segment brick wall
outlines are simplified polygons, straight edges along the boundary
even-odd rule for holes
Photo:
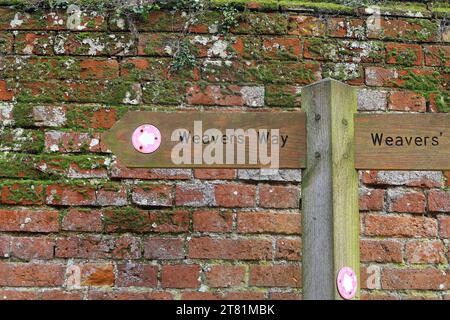
[[[237,24],[228,32],[218,33],[223,11],[213,9],[204,13],[183,33],[186,17],[179,12],[156,10],[133,22],[138,32],[131,32],[126,19],[109,11],[83,9],[77,22],[64,9],[28,11],[0,5],[0,298],[9,299],[297,299],[302,297],[301,260],[301,170],[287,170],[264,175],[258,170],[202,169],[129,169],[120,164],[101,142],[101,133],[109,128],[128,110],[167,110],[191,108],[252,110],[256,109],[293,110],[301,107],[301,87],[325,77],[332,77],[360,87],[358,99],[360,112],[448,112],[449,27],[444,22],[445,8],[418,4],[413,8],[382,9],[379,28],[374,28],[368,10],[325,4],[310,7],[275,1],[266,6],[254,2],[236,16]],[[361,171],[360,175],[361,253],[363,298],[412,299],[419,298],[450,299],[449,241],[450,235],[450,172]],[[174,53],[181,37],[196,57],[195,66],[173,72]]]

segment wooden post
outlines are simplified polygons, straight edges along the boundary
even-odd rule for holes
[[[303,274],[303,291],[305,299],[341,299],[337,289],[336,279],[340,268],[349,267],[355,271],[358,281],[358,288],[354,299],[359,299],[360,280],[359,263],[359,233],[358,176],[355,168],[354,151],[354,123],[353,118],[357,108],[356,90],[350,86],[331,79],[326,79],[302,88],[302,106],[307,116],[307,166],[303,173],[302,186],[302,198],[303,262],[302,266]]]

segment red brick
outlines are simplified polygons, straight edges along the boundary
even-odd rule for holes
[[[355,18],[341,17],[327,17],[327,25],[328,33],[331,37],[350,38],[360,38],[364,37],[365,31],[364,20]]]
[[[132,189],[132,202],[139,205],[146,206],[170,206],[173,204],[172,185],[146,184],[148,185],[140,185]]]
[[[58,213],[57,211],[49,210],[34,210],[18,209],[16,210],[0,210],[0,231],[5,231],[9,232],[13,231],[26,232],[38,232],[45,233],[56,232],[59,230]]]
[[[236,178],[236,170],[234,169],[194,169],[194,177],[198,179],[207,180],[230,180]]]
[[[376,21],[381,25],[379,26],[368,24],[367,29],[367,34],[369,38],[386,39],[407,39],[411,41],[425,42],[438,40],[438,24],[432,20],[423,20],[417,19],[411,20],[382,17]]]
[[[412,213],[425,213],[425,195],[421,192],[412,191],[406,190],[393,189],[389,189],[387,193],[389,206],[388,210],[389,212]]]
[[[208,300],[220,300],[221,298],[220,294],[218,293],[208,292],[188,291],[190,292],[183,292],[181,296],[181,300],[203,300],[201,301]]]
[[[364,188],[366,189],[360,190],[359,199],[359,210],[364,211],[379,211],[383,210],[384,202],[385,191],[381,189],[370,189]]]
[[[104,214],[105,218],[106,232],[113,232],[124,231],[143,232],[176,233],[184,232],[188,230],[189,226],[189,211],[183,210],[171,210],[165,211],[143,210],[127,207],[125,208],[115,208],[112,210],[105,210]]]
[[[68,213],[63,217],[62,222],[62,230],[71,231],[96,232],[101,232],[103,228],[102,219],[102,215],[101,211],[88,209],[89,210],[73,209],[69,209]]]
[[[299,208],[300,194],[300,188],[296,186],[275,186],[261,185],[259,191],[259,198],[260,206],[266,208]]]
[[[292,292],[270,292],[269,299],[272,300],[302,300],[302,296],[300,293]]]
[[[419,269],[402,269],[384,268],[382,274],[382,289],[395,289],[399,290],[408,289],[431,290],[444,290],[450,286],[450,277],[447,270],[447,275],[444,271],[433,268]]]
[[[14,96],[12,89],[10,89],[6,81],[7,80],[0,80],[0,101],[12,101]]]
[[[395,91],[390,93],[388,101],[388,108],[391,110],[398,111],[421,112],[426,112],[426,102],[425,98],[421,95],[413,92],[405,91]]]
[[[13,50],[13,46],[14,38],[12,33],[0,32],[0,54],[7,55],[7,54],[11,54]]]
[[[119,287],[155,287],[157,286],[158,266],[153,265],[141,264],[125,263],[127,264],[117,264],[117,281],[116,285]]]
[[[84,59],[80,61],[80,69],[79,74],[81,79],[114,79],[119,77],[119,65],[116,59],[111,59],[104,60],[96,59]]]
[[[106,107],[96,107],[94,110],[91,106],[90,108],[75,106],[68,106],[67,109],[73,114],[78,115],[70,118],[70,125],[76,127],[98,129],[109,129],[117,122],[118,118],[118,113],[116,108]]]
[[[113,258],[122,259],[138,259],[141,257],[140,246],[140,242],[139,238],[125,235],[117,238],[106,238],[99,236],[90,236],[84,237],[78,236],[74,236],[56,239],[55,257],[60,258],[102,259],[109,259]]]
[[[85,263],[80,265],[81,269],[81,286],[104,286],[111,287],[115,284],[115,279],[114,268],[112,264],[108,263]]]
[[[0,285],[10,287],[47,287],[62,286],[64,281],[65,269],[63,265],[59,264],[13,263],[6,262],[4,263],[0,263]]]
[[[173,295],[169,292],[154,291],[150,292],[134,291],[126,290],[122,290],[106,291],[101,291],[89,290],[88,297],[89,300],[173,300]]]
[[[114,178],[130,179],[153,180],[184,180],[191,179],[192,175],[190,169],[164,169],[132,168],[128,168],[124,166],[117,162],[113,162],[111,170],[111,177]]]
[[[397,216],[383,215],[370,214],[365,217],[365,231],[366,235],[377,236],[387,236],[410,237],[433,237],[437,236],[437,221],[431,218],[425,217]]]
[[[207,85],[204,89],[198,85],[195,85],[187,88],[187,101],[189,104],[200,105],[207,105],[230,106],[244,106],[244,100],[241,94],[241,87],[236,85],[229,85],[223,88],[221,86],[213,85]]]
[[[198,210],[193,212],[192,221],[193,219],[193,230],[201,232],[219,232],[217,233],[226,232],[231,232],[232,228],[233,220],[233,213],[229,211],[209,210]]]
[[[48,238],[28,237],[14,237],[11,241],[11,256],[19,259],[26,260],[41,259],[41,260],[53,258],[53,253],[55,244],[53,239]]]
[[[446,186],[450,186],[450,171],[444,171],[444,175],[446,179]]]
[[[200,267],[197,265],[166,265],[162,267],[161,278],[161,286],[164,288],[197,288],[199,285]]]
[[[23,183],[17,183],[8,185],[4,185],[1,190],[1,201],[3,204],[18,205],[40,205],[44,203],[44,190],[43,185],[41,185],[30,182],[25,184]]]
[[[15,44],[14,48],[16,54],[39,55],[53,55],[53,34],[46,32],[19,32],[15,38]]]
[[[270,287],[301,287],[301,270],[299,266],[295,265],[272,265],[268,266],[250,266],[250,272],[249,285],[253,286]]]
[[[439,215],[438,218],[440,228],[439,230],[439,234],[441,238],[450,238],[450,216]]]
[[[393,68],[375,67],[365,67],[365,79],[366,85],[371,86],[380,86],[397,87],[401,87],[406,81],[405,77],[410,73],[417,76],[425,76],[440,81],[439,76],[435,74],[435,71],[430,69],[412,69],[404,70],[406,69],[398,70]]]
[[[35,291],[19,291],[13,290],[4,289],[0,290],[0,298],[3,300],[37,300],[38,298],[38,293]]]
[[[170,57],[171,50],[176,50],[175,45],[178,39],[177,35],[164,33],[152,33],[154,34],[146,33],[140,33],[138,41],[138,55],[159,56],[166,57]]]
[[[82,300],[83,298],[83,292],[77,291],[72,291],[52,290],[48,290],[41,292],[40,299],[45,300]]]
[[[424,188],[441,187],[441,176],[438,172],[415,171],[386,171],[366,170],[362,172],[362,180],[364,184],[373,185],[385,186],[386,185],[407,186],[412,187],[420,187]]]
[[[299,213],[287,213],[255,212],[239,212],[237,215],[237,231],[240,233],[271,233],[294,234],[300,234],[301,230],[301,217]]]
[[[265,299],[265,295],[263,292],[251,291],[241,291],[237,292],[230,292],[224,293],[223,299],[226,300],[261,300]]]
[[[46,191],[46,203],[50,205],[59,205],[68,206],[72,205],[77,206],[85,206],[96,205],[96,192],[95,188],[87,184],[85,185],[72,185],[56,184],[52,184],[47,186]]]
[[[96,192],[96,204],[100,206],[123,206],[128,204],[127,195],[127,189],[125,185],[110,184],[105,184],[101,186]]]
[[[264,260],[271,259],[273,256],[271,241],[256,239],[219,239],[204,237],[197,238],[192,238],[188,243],[189,258],[197,259],[214,259],[237,260]]]
[[[256,206],[256,191],[255,186],[251,185],[227,184],[221,185],[215,185],[215,197],[216,205],[222,207],[252,207]]]
[[[288,34],[291,34],[305,36],[324,36],[326,31],[326,26],[325,21],[319,18],[312,16],[302,16],[289,16]]]
[[[100,134],[96,133],[90,133],[68,132],[50,131],[45,133],[45,150],[48,152],[75,153],[86,151],[95,152],[101,152]]]
[[[211,195],[212,193],[210,185],[196,184],[177,184],[175,193],[176,195],[176,199],[175,201],[177,206],[196,206],[194,207],[212,205],[213,200]]]
[[[284,238],[280,239],[277,239],[276,244],[276,251],[275,255],[277,259],[297,261],[300,261],[302,257],[302,244],[301,239],[293,239]]]
[[[245,284],[245,277],[246,269],[244,266],[222,265],[216,265],[209,267],[205,273],[205,280],[207,285],[211,287],[228,287],[239,286]]]
[[[442,66],[449,67],[450,65],[450,46],[436,45],[426,45],[425,47],[424,45],[425,59],[425,64],[428,66]]]
[[[185,257],[184,252],[184,240],[179,238],[147,238],[144,243],[144,257],[147,259],[161,260],[170,259],[182,259]]]
[[[386,46],[387,58],[386,62],[390,64],[413,65],[422,65],[423,61],[423,55],[421,46],[416,44],[392,43],[387,43]]]
[[[406,244],[405,251],[406,256],[408,263],[414,264],[417,263],[428,263],[432,264],[445,263],[445,256],[444,252],[445,248],[442,242],[438,240],[411,240]]]
[[[361,258],[359,259],[363,262],[395,263],[399,263],[403,262],[402,253],[402,248],[403,246],[401,242],[392,240],[376,240],[362,239],[360,242]]]
[[[270,38],[265,38],[263,41],[263,45],[262,47],[266,57],[277,59],[281,58],[282,59],[288,57],[291,59],[296,59],[300,58],[301,52],[301,43],[299,38],[295,37],[293,38],[289,37],[272,37]]]
[[[433,212],[450,212],[450,191],[443,191],[433,190],[428,193],[428,206],[430,211]]]
[[[361,295],[361,300],[399,300],[399,299],[396,295],[392,294],[380,293],[379,291],[373,292],[369,292],[363,292]]]
[[[10,256],[10,241],[11,241],[10,237],[4,236],[0,236],[0,258],[6,258]]]

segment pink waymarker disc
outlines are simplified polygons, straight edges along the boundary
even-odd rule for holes
[[[157,150],[161,143],[161,134],[158,128],[149,124],[145,124],[138,127],[134,132],[132,136],[132,143],[135,149],[140,152],[148,154],[153,152]]]
[[[339,272],[337,278],[337,285],[338,291],[342,298],[347,300],[351,299],[355,296],[357,289],[357,277],[355,273],[351,268],[347,267],[343,267]]]

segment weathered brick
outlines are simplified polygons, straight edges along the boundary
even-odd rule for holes
[[[450,191],[431,190],[428,194],[428,207],[431,212],[450,212]]]
[[[386,110],[387,104],[387,92],[382,90],[378,90],[358,89],[358,110],[363,111],[382,111]]]
[[[189,258],[197,259],[214,259],[237,260],[264,260],[271,259],[273,255],[271,242],[267,240],[251,239],[217,239],[205,237],[201,237],[199,238],[192,238],[188,244]]]
[[[27,237],[13,237],[11,240],[11,256],[19,259],[26,260],[40,259],[45,260],[53,258],[54,244],[54,240],[49,238]]]
[[[382,274],[382,289],[411,289],[434,290],[444,290],[449,287],[450,283],[449,275],[444,271],[433,268],[419,269],[404,269],[384,268]]]
[[[395,64],[411,66],[414,65],[423,65],[423,57],[422,48],[420,45],[414,44],[387,43],[386,46],[387,58],[386,62],[390,64]]]
[[[399,263],[403,262],[402,253],[402,248],[403,246],[401,242],[393,240],[379,240],[363,239],[360,241],[361,259],[362,262],[368,262],[391,263]]]
[[[276,252],[275,254],[277,259],[279,259],[297,261],[301,260],[302,254],[302,244],[301,239],[297,239],[281,238],[283,239],[278,239],[276,243]]]
[[[450,66],[450,46],[434,45],[426,45],[425,47],[424,45],[425,60],[425,64],[428,66],[443,66],[447,67]]]
[[[112,237],[90,236],[83,237],[79,236],[73,236],[62,238],[57,238],[56,241],[55,257],[62,258],[100,259],[137,259],[141,257],[140,246],[140,238],[125,235],[120,237]]]
[[[269,58],[278,59],[299,59],[301,55],[301,51],[302,49],[300,39],[296,37],[271,37],[269,38],[264,38],[263,40],[262,47],[265,57]]]
[[[39,205],[43,204],[44,188],[42,184],[37,183],[33,181],[28,182],[24,183],[17,182],[13,183],[3,184],[1,191],[1,203],[5,204],[16,205]]]
[[[301,230],[301,225],[300,214],[296,213],[286,213],[254,212],[238,212],[237,217],[237,231],[240,233],[271,233],[294,234],[300,234]]]
[[[64,281],[64,277],[65,269],[63,265],[54,263],[52,264],[24,263],[0,262],[0,285],[8,287],[50,287],[61,286]]]
[[[439,230],[439,234],[441,238],[450,238],[450,216],[443,215],[439,215],[438,218],[440,228]]]
[[[359,195],[359,210],[364,211],[382,211],[384,206],[385,191],[381,189],[373,189],[363,187],[365,188],[360,188]]]
[[[66,291],[55,289],[54,290],[50,290],[42,291],[40,294],[40,299],[45,300],[82,300],[83,298],[83,293],[79,291]]]
[[[6,236],[1,236],[0,239],[0,257],[3,258],[8,258],[10,255],[10,246],[11,238]]]
[[[13,49],[13,46],[14,38],[12,33],[2,32],[0,32],[0,54],[6,55],[7,54],[11,54]]]
[[[356,18],[346,17],[328,17],[327,20],[327,29],[328,33],[331,37],[348,38],[354,38],[361,39],[365,37],[365,31],[364,20]]]
[[[270,34],[286,34],[288,25],[288,18],[286,15],[279,13],[270,13],[254,12],[248,11],[240,16],[238,26],[231,28],[231,33]]]
[[[86,184],[49,184],[46,189],[46,203],[50,205],[75,206],[87,206],[96,205],[96,188],[90,185]]]
[[[312,16],[306,16],[301,15],[297,16],[289,16],[288,33],[291,34],[305,36],[324,36],[326,31],[326,25],[325,21],[319,18]]]
[[[98,106],[94,107],[90,106],[66,106],[67,111],[66,115],[67,119],[67,125],[70,127],[76,127],[96,129],[109,129],[116,123],[119,118],[127,109],[120,107]]]
[[[85,263],[78,265],[81,271],[81,286],[99,286],[112,287],[115,282],[115,276],[113,268],[114,268],[113,264],[109,263]]]
[[[13,290],[3,289],[1,290],[0,291],[0,297],[4,300],[37,300],[38,298],[38,292],[34,291],[19,291],[12,289]]]
[[[194,169],[194,177],[198,179],[207,180],[231,180],[235,178],[236,176],[236,169]]]
[[[173,169],[141,168],[129,168],[123,165],[116,161],[112,163],[111,172],[111,177],[114,178],[130,179],[153,180],[189,180],[192,176],[192,171],[189,169]]]
[[[296,186],[274,186],[262,185],[259,189],[259,202],[261,207],[268,208],[298,208],[300,199],[300,188]]]
[[[132,201],[133,203],[144,206],[171,206],[173,203],[172,185],[147,184],[143,184],[133,188],[131,193]]]
[[[413,191],[406,189],[388,189],[387,194],[388,210],[389,212],[412,213],[425,213],[425,195],[421,192]]]
[[[57,232],[59,229],[58,212],[53,210],[31,210],[19,208],[20,209],[6,209],[0,210],[0,230],[10,232],[16,231],[21,232],[37,232],[44,233]]]
[[[0,101],[12,101],[14,96],[14,93],[12,89],[10,89],[10,87],[6,80],[0,80]]]
[[[301,287],[301,271],[300,266],[296,265],[271,265],[269,266],[250,266],[250,273],[249,284],[253,286],[257,286],[268,287],[272,286],[275,287]]]
[[[435,171],[384,171],[368,170],[366,171],[362,171],[362,180],[364,184],[382,186],[387,185],[430,188],[433,187],[440,187],[442,179],[442,173]]]
[[[184,243],[183,239],[177,238],[161,238],[149,238],[145,240],[144,245],[144,257],[147,259],[163,260],[168,259],[184,259]]]
[[[157,287],[158,266],[145,264],[124,263],[117,265],[117,270],[118,272],[116,285],[119,287]]]
[[[369,38],[397,40],[425,42],[438,40],[438,33],[439,25],[437,20],[413,19],[415,20],[399,19],[383,17],[379,19],[372,19],[367,25],[367,34]],[[379,26],[376,24],[379,23]]]
[[[399,111],[422,112],[426,112],[426,102],[425,97],[419,94],[414,92],[404,91],[395,91],[391,92],[389,96],[388,107],[390,110]]]
[[[17,54],[36,55],[53,55],[54,36],[52,33],[42,32],[19,32],[15,38],[14,52]]]
[[[155,291],[148,292],[136,291],[125,290],[121,289],[122,290],[118,290],[110,291],[112,290],[104,291],[89,290],[88,297],[89,300],[169,300],[173,299],[173,295],[169,292]]]
[[[237,291],[235,292],[226,292],[223,297],[224,300],[261,300],[265,299],[265,295],[264,292],[256,291]]]
[[[221,185],[215,185],[215,197],[216,205],[222,207],[252,207],[256,206],[256,190],[255,186],[250,185],[228,184]]]
[[[68,132],[54,131],[47,131],[45,135],[45,150],[49,152],[74,153],[90,151],[91,152],[100,152],[100,135],[97,133],[92,134],[90,133]]]
[[[297,169],[238,169],[238,178],[243,180],[258,181],[272,181],[295,182],[301,182],[301,170]]]
[[[164,288],[197,288],[199,285],[199,281],[200,267],[197,265],[165,265],[162,267],[161,278],[161,286]]]
[[[404,69],[398,70],[393,68],[375,67],[365,67],[365,81],[366,85],[371,86],[401,87],[405,85],[406,81],[412,77],[420,77],[425,81],[429,81],[437,83],[441,83],[440,75],[435,71],[431,69]]]
[[[220,233],[225,232],[231,232],[232,228],[233,220],[233,213],[229,211],[209,210],[195,210],[192,215],[193,225],[193,230],[201,232],[216,232]]]
[[[269,297],[270,300],[302,300],[302,296],[300,293],[294,292],[270,292]]]
[[[66,125],[66,108],[63,106],[50,106],[43,105],[39,106],[33,106],[33,121],[36,126],[49,127],[60,127]]]
[[[201,105],[236,106],[242,106],[259,107],[264,105],[264,87],[252,87],[232,85],[221,87],[222,86],[209,85],[204,88],[196,85],[187,88],[187,100],[188,104]]]
[[[101,232],[103,228],[102,221],[102,215],[101,211],[88,209],[79,209],[71,208],[63,217],[61,226],[62,230],[71,231],[94,232]]]
[[[201,301],[208,300],[220,300],[221,296],[219,293],[209,292],[188,291],[187,293],[186,291],[182,293],[181,298],[183,300],[203,300]]]
[[[175,202],[177,206],[191,206],[195,207],[206,206],[214,204],[213,187],[209,184],[202,184],[182,183],[176,184],[175,197],[176,198]]]
[[[245,275],[246,269],[244,266],[224,265],[214,265],[212,266],[208,266],[205,272],[205,280],[207,285],[211,287],[228,287],[239,286],[245,283]]]
[[[265,85],[265,102],[267,106],[280,107],[300,107],[301,103],[301,89],[299,86],[291,85]]]
[[[437,236],[437,221],[431,218],[425,217],[397,216],[380,215],[374,214],[370,214],[365,217],[365,231],[366,235],[377,236],[386,236],[409,237],[433,237]]]
[[[0,151],[20,151],[32,153],[37,153],[41,152],[44,146],[44,137],[41,131],[29,129],[15,128],[17,129],[3,129],[0,133]]]
[[[108,184],[102,184],[96,192],[96,205],[103,206],[124,206],[128,204],[127,195],[127,190],[126,186],[110,183]]]
[[[445,257],[444,250],[445,248],[442,242],[438,240],[411,240],[406,244],[405,251],[406,256],[408,263],[414,264],[417,263],[433,263],[437,264],[441,263],[445,263]]]

